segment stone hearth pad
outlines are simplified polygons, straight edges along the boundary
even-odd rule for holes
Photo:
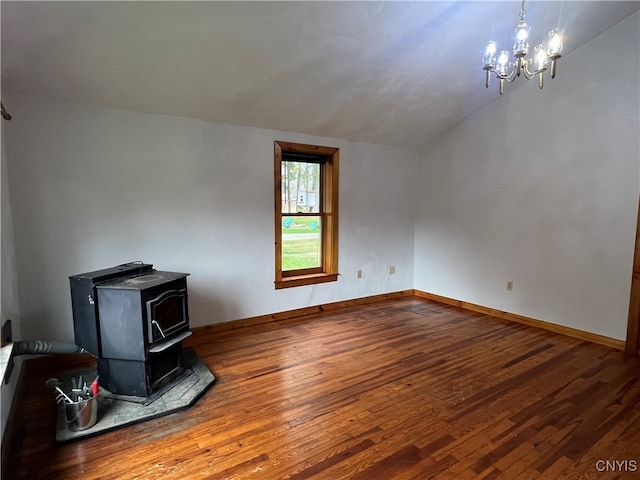
[[[184,358],[184,372],[169,384],[143,402],[125,400],[101,388],[98,398],[98,415],[96,424],[84,430],[73,431],[68,428],[65,417],[64,405],[59,405],[57,417],[56,436],[56,442],[66,442],[96,435],[137,423],[146,421],[185,409],[194,404],[216,380],[214,375],[191,348],[185,348],[183,352]],[[70,385],[72,377],[78,378],[81,374],[87,380],[96,378],[97,366],[65,372],[60,379],[65,385]]]

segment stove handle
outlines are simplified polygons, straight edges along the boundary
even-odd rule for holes
[[[166,336],[163,331],[162,329],[156,320],[152,320],[152,325],[156,325],[155,326],[161,334],[162,338],[166,338]]]

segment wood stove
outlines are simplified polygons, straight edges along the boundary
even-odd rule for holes
[[[150,264],[130,263],[102,270],[76,275],[70,277],[75,337],[76,344],[84,348],[96,356],[100,385],[114,395],[145,399],[182,373],[183,369],[182,341],[190,335],[188,310],[187,273],[157,271]]]

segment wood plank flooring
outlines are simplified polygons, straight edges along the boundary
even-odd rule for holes
[[[234,329],[200,329],[188,342],[219,379],[216,384],[189,410],[73,443],[55,445],[55,405],[53,396],[43,381],[78,363],[80,356],[29,360],[23,401],[19,403],[6,462],[6,479],[325,479],[395,479],[628,479],[640,477],[640,363],[616,350],[414,297],[316,315],[305,319]]]

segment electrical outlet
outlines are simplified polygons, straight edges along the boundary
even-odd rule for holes
[[[507,285],[506,289],[509,291],[512,291],[513,289],[513,281],[507,281]]]
[[[357,272],[357,277],[358,279],[362,278],[362,270],[358,269]]]
[[[389,269],[389,274],[395,274],[395,266],[390,266]]]

